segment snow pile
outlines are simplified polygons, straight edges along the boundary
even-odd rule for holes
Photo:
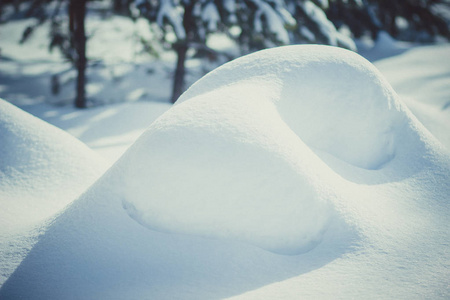
[[[2,260],[0,267],[0,282],[4,281],[6,276],[10,274],[15,266],[17,255],[24,255],[24,249],[31,246],[32,239],[27,240],[18,248],[24,248],[16,254],[17,249],[12,241],[18,238],[13,235],[27,235],[27,231],[58,212],[77,197],[102,174],[106,167],[102,159],[86,146],[68,134],[22,111],[14,106],[0,99],[0,208],[0,253]]]
[[[393,90],[372,65],[354,53],[337,48],[321,46],[291,46],[262,51],[233,61],[206,76],[185,93],[174,107],[158,118],[109,171],[47,227],[32,250],[0,289],[0,298],[85,299],[204,299],[236,297],[243,299],[280,298],[360,298],[369,294],[375,298],[427,297],[436,298],[448,296],[449,255],[446,241],[449,229],[450,155],[401,103]]]
[[[314,46],[302,46],[263,51],[234,61],[218,69],[198,82],[183,96],[175,107],[156,121],[117,165],[120,181],[124,183],[123,199],[126,207],[132,217],[153,229],[170,232],[194,234],[212,237],[230,238],[249,242],[275,252],[296,254],[310,249],[320,240],[332,214],[328,199],[327,184],[322,183],[322,176],[329,176],[327,168],[314,152],[320,150],[361,168],[372,169],[380,168],[394,157],[396,148],[396,135],[404,120],[404,115],[393,91],[369,63],[352,52],[330,47]]]
[[[24,224],[39,221],[58,211],[81,194],[102,172],[106,167],[101,158],[83,144],[68,134],[26,113],[1,99],[0,101],[0,150],[2,154],[0,160],[0,199],[2,208],[2,215],[0,219],[0,228],[6,231],[16,224]]]
[[[263,99],[258,101],[272,103],[283,119],[300,138],[312,148],[324,150],[350,163],[363,168],[376,169],[391,159],[394,153],[393,136],[395,130],[405,117],[397,96],[388,83],[370,63],[355,53],[332,47],[316,46],[308,46],[296,47],[292,46],[263,51],[251,56],[251,58],[238,59],[212,72],[183,95],[177,103],[181,103],[186,100],[219,88],[226,89],[236,83],[242,86],[243,82],[249,82],[254,88],[259,90]],[[221,90],[217,95],[209,96],[208,104],[222,103],[237,98],[229,95],[235,91],[228,92],[226,96],[217,97],[226,91]],[[253,90],[244,94],[245,86],[240,93],[239,103],[243,105],[245,99]]]

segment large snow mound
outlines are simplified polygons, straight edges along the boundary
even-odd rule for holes
[[[122,195],[125,208],[135,220],[155,230],[241,240],[278,253],[296,254],[312,249],[320,240],[334,214],[329,200],[334,197],[330,182],[334,180],[330,169],[317,155],[328,154],[351,166],[366,169],[380,169],[396,155],[398,136],[406,124],[405,112],[394,91],[371,64],[355,53],[337,48],[320,46],[291,46],[262,51],[236,60],[217,69],[199,81],[180,98],[177,105],[157,120],[151,126],[117,164],[116,171],[124,187]]]
[[[229,64],[205,77],[182,97],[181,101],[153,123],[150,127],[113,167],[77,200],[64,210],[36,237],[38,242],[0,289],[0,299],[221,299],[235,296],[241,299],[298,299],[362,298],[368,295],[374,298],[447,298],[450,255],[448,250],[450,177],[450,155],[402,105],[390,88],[367,62],[346,51],[327,47],[299,46],[263,51]],[[346,107],[323,105],[309,113],[331,118],[314,121],[324,123],[336,121],[326,110],[333,109],[347,117],[343,127],[334,123],[343,143],[351,141],[360,149],[364,148],[346,132],[348,123],[363,127],[358,114],[365,114],[372,138],[385,144],[383,133],[377,132],[378,120],[367,111],[367,107],[374,107],[380,118],[390,122],[388,151],[381,146],[379,152],[357,153],[359,160],[348,159],[332,146],[316,147],[305,141],[302,125],[291,125],[293,113],[282,102],[295,101],[279,91],[297,88],[286,86],[290,79],[273,76],[294,64],[299,54],[307,65],[309,57],[328,61],[330,72],[323,68],[323,80],[335,67],[352,72],[349,63],[373,80],[365,86],[355,86],[351,92],[338,88],[330,93],[342,94],[344,98],[335,98]],[[245,62],[267,55],[267,66],[251,76],[246,76]],[[347,102],[344,96],[349,93],[360,94],[364,104]],[[376,91],[381,89],[388,92],[378,99],[365,97],[367,90]],[[273,66],[268,63],[290,54],[292,62]],[[327,103],[326,96],[320,96],[309,100]],[[323,132],[323,138],[332,138],[332,133]],[[358,162],[372,162],[367,166],[358,166]],[[301,109],[313,109],[312,105],[305,104]],[[370,137],[363,137],[366,143],[371,143]],[[225,70],[234,65],[233,73]],[[347,114],[346,109],[353,111],[355,115]],[[250,63],[248,68],[260,67]]]
[[[292,46],[266,50],[238,59],[219,68],[207,75],[184,94],[177,103],[193,98],[197,101],[208,98],[211,106],[238,97],[241,106],[245,106],[255,89],[260,91],[259,102],[272,103],[283,120],[308,146],[325,151],[351,164],[368,169],[377,169],[392,158],[395,151],[394,131],[403,120],[401,105],[396,94],[386,80],[372,64],[356,53],[339,48],[310,45],[312,46]],[[253,89],[243,87],[239,94],[229,88],[238,82],[241,87],[243,82],[249,82]],[[215,94],[205,96],[210,91],[216,91]]]

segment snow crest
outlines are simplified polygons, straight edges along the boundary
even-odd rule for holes
[[[116,172],[124,186],[122,196],[125,209],[138,222],[154,230],[244,241],[271,251],[286,254],[296,254],[310,250],[320,241],[334,213],[329,200],[334,197],[330,184],[330,168],[319,158],[324,152],[352,166],[369,170],[381,168],[395,156],[396,144],[396,130],[400,127],[404,115],[395,93],[372,65],[355,53],[337,48],[321,46],[287,46],[258,52],[236,60],[217,69],[199,81],[183,95],[174,107],[157,120],[116,165]]]

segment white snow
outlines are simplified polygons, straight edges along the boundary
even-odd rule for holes
[[[274,10],[268,3],[259,0],[255,0],[254,3],[257,7],[255,14],[253,27],[254,26],[256,32],[263,32],[263,26],[267,27],[268,31],[276,36],[276,38],[280,43],[285,44],[289,44],[290,39],[284,24],[289,24],[293,22],[295,25],[295,21],[291,16],[289,19],[289,14],[287,11],[278,9],[279,10]]]
[[[95,105],[102,104],[109,104],[126,101],[150,100],[159,102],[166,101],[170,98],[171,82],[167,79],[170,71],[173,67],[175,54],[169,52],[159,53],[160,57],[156,60],[143,50],[136,33],[143,30],[143,25],[149,33],[148,26],[143,20],[135,23],[124,17],[115,16],[102,21],[97,18],[88,18],[87,24],[88,44],[90,63],[87,72],[88,81],[86,85],[87,96]],[[27,42],[22,45],[18,45],[17,40],[27,24],[19,19],[0,26],[0,45],[1,51],[0,74],[0,97],[20,106],[42,102],[52,103],[58,105],[71,103],[75,95],[76,72],[69,62],[61,61],[61,56],[56,49],[50,55],[47,48],[48,34],[45,24],[35,29],[34,33]],[[59,94],[52,94],[50,84],[53,74],[58,77],[60,88]],[[188,76],[187,81],[192,82],[202,75]],[[144,37],[151,43],[152,35],[148,34]],[[21,78],[26,78],[27,85],[25,89]],[[124,42],[116,46],[118,39]]]
[[[149,102],[142,102],[125,103],[91,108],[87,110],[83,111],[70,107],[55,108],[54,106],[46,104],[30,105],[24,107],[28,112],[66,131],[84,143],[111,163],[115,162],[128,148],[147,128],[154,120],[171,107],[169,103]]]
[[[311,1],[300,1],[295,5],[298,5],[305,14],[318,26],[317,30],[326,38],[329,45],[336,46],[344,47],[351,50],[356,51],[357,49],[354,42],[349,35],[351,34],[338,31],[334,25],[327,17],[325,13],[321,7],[328,7],[328,1],[323,1],[317,4]],[[305,27],[301,26],[300,25],[299,30],[303,37],[307,40],[312,43],[317,40],[314,33]]]
[[[231,23],[235,23],[237,22],[236,9],[236,2],[233,0],[222,0],[223,6],[229,14],[228,21]]]
[[[42,222],[56,214],[88,188],[107,168],[107,164],[93,151],[70,135],[0,99],[0,208],[0,257],[6,260],[0,267],[0,282],[4,282],[23,258],[27,251],[26,246],[19,251],[23,239],[29,239],[27,243],[33,241],[33,237],[27,238],[29,231],[33,231],[32,235],[38,234],[34,230],[35,226],[41,226]]]
[[[85,145],[66,133],[39,119],[24,112],[0,98],[0,148],[2,155],[0,161],[0,189],[2,205],[9,212],[2,211],[1,223],[2,232],[10,230],[18,224],[22,225],[39,221],[60,210],[89,186],[102,172],[106,165],[99,156]],[[19,183],[21,188],[16,188]]]
[[[363,54],[375,62],[377,69],[358,55],[345,50],[321,46],[293,46],[262,51],[231,62],[201,79],[172,107],[165,103],[138,101],[145,98],[162,99],[169,89],[165,63],[145,62],[134,65],[133,47],[120,47],[109,53],[107,66],[91,70],[88,90],[99,99],[127,99],[133,102],[80,110],[38,103],[43,98],[54,101],[48,90],[48,73],[64,71],[68,67],[39,49],[43,32],[38,30],[24,51],[15,45],[5,30],[15,31],[19,21],[0,26],[2,53],[6,59],[0,62],[0,95],[29,112],[73,135],[77,139],[5,102],[0,100],[0,299],[299,299],[362,298],[385,299],[445,299],[449,298],[450,258],[448,238],[450,205],[449,74],[448,45],[420,47],[399,43],[382,34],[373,48]],[[114,34],[97,41],[91,55],[102,57]],[[121,21],[115,23],[124,36],[134,28]],[[64,86],[62,93],[69,99],[72,86]],[[99,180],[106,167],[116,162]]]
[[[69,207],[62,209],[54,220],[29,233],[25,241],[13,243],[20,265],[2,286],[0,292],[1,298],[68,299],[74,298],[93,299],[204,299],[233,297],[238,299],[356,298],[368,296],[372,298],[445,298],[448,294],[449,258],[447,238],[448,232],[450,157],[447,150],[424,128],[374,67],[356,54],[337,48],[321,46],[292,46],[262,51],[236,60],[207,75],[182,96],[175,106],[158,118],[110,170]],[[8,104],[4,110],[9,114],[23,114]],[[93,117],[108,118],[98,111]],[[18,245],[25,245],[27,250],[21,252]]]
[[[220,22],[220,16],[215,4],[212,2],[208,2],[203,9],[202,16],[202,18],[203,22],[207,23],[207,25],[208,31],[212,32],[217,31],[217,27],[219,22]]]
[[[376,169],[394,156],[394,133],[397,123],[401,122],[403,115],[399,113],[401,105],[394,91],[374,67],[363,58],[349,51],[343,51],[339,48],[318,46],[280,48],[273,53],[269,51],[261,51],[250,59],[238,59],[212,72],[186,92],[177,103],[220,88],[219,94],[230,94],[220,86],[227,87],[236,83],[246,82],[253,95],[255,89],[261,90],[262,95],[252,96],[259,98],[267,94],[264,100],[275,105],[281,117],[300,138],[312,148],[326,151],[354,165],[369,169]],[[220,103],[220,98],[215,95],[209,96]],[[240,91],[241,95],[251,96],[249,92]],[[244,101],[240,98],[236,99],[242,106]],[[236,96],[229,96],[232,100]]]
[[[402,54],[401,56],[396,56],[375,62],[376,66],[403,97],[403,100],[419,120],[450,150],[450,78],[449,74],[450,66],[450,48],[448,44],[443,45],[411,48],[407,50],[402,47],[392,47],[389,49],[399,49],[397,55]]]
[[[157,22],[160,28],[164,28],[164,23],[165,21],[169,22],[172,26],[176,35],[179,40],[182,40],[186,38],[186,33],[183,26],[182,17],[182,11],[179,10],[172,1],[161,1],[157,16]]]

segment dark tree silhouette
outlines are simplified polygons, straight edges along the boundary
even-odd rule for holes
[[[176,41],[172,43],[172,49],[177,53],[177,62],[174,77],[171,101],[175,102],[184,90],[185,64],[189,48],[211,53],[215,52],[207,47],[206,42],[209,34],[217,31],[226,32],[232,27],[238,27],[242,30],[239,39],[241,45],[246,45],[250,48],[263,48],[268,45],[285,44],[290,43],[286,26],[296,24],[283,4],[281,6],[282,1],[266,0],[226,0],[222,1],[204,0],[185,0],[181,1],[163,0],[136,0],[136,5],[142,17],[146,18],[149,22],[158,24],[164,33],[162,40],[167,40],[168,35],[175,35]],[[270,40],[273,44],[267,44]]]
[[[3,13],[6,5],[12,5],[15,7],[13,13],[5,20],[3,15],[2,21],[6,23],[9,19],[22,18],[33,18],[37,21],[25,29],[19,43],[26,43],[27,39],[32,35],[35,29],[46,22],[50,22],[50,40],[49,49],[58,48],[67,59],[72,62],[77,71],[76,94],[74,105],[79,108],[85,108],[87,104],[85,91],[86,77],[85,73],[87,65],[86,50],[86,45],[85,20],[87,0],[18,0],[10,1],[0,2],[0,12]],[[67,21],[68,27],[63,29],[62,15]],[[67,13],[62,13],[62,7],[67,7]]]
[[[86,0],[71,0],[68,7],[69,21],[70,43],[75,53],[75,58],[74,62],[77,69],[76,95],[75,106],[79,108],[86,108],[86,103],[85,86],[86,78],[85,74],[87,61],[86,56],[86,39],[85,26],[86,4]]]
[[[380,31],[386,31],[393,37],[400,40],[433,42],[439,36],[450,40],[450,21],[443,13],[450,11],[450,2],[446,0],[425,0],[421,1],[415,0],[332,0],[330,4],[327,14],[330,20],[338,27],[345,25],[349,27],[350,30],[357,38],[369,33],[375,39]]]

